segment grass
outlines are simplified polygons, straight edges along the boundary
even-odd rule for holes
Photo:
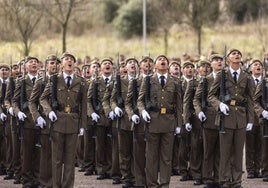
[[[203,28],[202,47],[202,55],[207,55],[210,50],[214,50],[222,54],[225,45],[229,48],[237,48],[241,50],[244,58],[249,56],[260,59],[263,54],[262,49],[262,43],[267,43],[268,39],[268,26],[263,25],[261,28],[264,34],[261,42],[259,33],[260,29],[257,23],[248,23],[243,25],[217,25],[212,28],[207,27]],[[127,55],[125,57],[133,57],[140,58],[143,54],[142,38],[136,37],[129,39],[123,39],[116,36],[111,28],[110,28],[97,31],[89,31],[85,34],[81,36],[67,36],[67,49],[77,57],[84,58],[85,55],[102,58],[107,57],[115,57],[116,59],[118,53]],[[190,28],[178,26],[172,28],[169,33],[168,40],[168,56],[173,57],[181,56],[182,53],[186,52],[192,56],[197,54],[197,39],[194,33]],[[32,46],[30,55],[38,57],[40,60],[44,60],[46,56],[57,52],[60,56],[62,47],[60,34],[57,38],[48,38],[44,35],[40,35],[39,38],[35,39]],[[13,64],[23,57],[20,51],[22,45],[18,42],[8,42],[0,41],[0,55],[2,58],[1,62],[9,63],[12,55]],[[153,57],[164,53],[164,33],[160,31],[153,34],[147,38],[147,51]]]

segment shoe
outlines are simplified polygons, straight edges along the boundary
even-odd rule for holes
[[[4,175],[4,180],[8,180],[13,179],[13,173],[8,173],[5,177]]]
[[[194,185],[199,185],[203,184],[201,179],[195,179],[194,181]]]
[[[127,181],[123,184],[125,185],[122,185],[122,188],[133,188],[134,186],[133,182]]]
[[[265,176],[263,179],[264,182],[268,182],[268,176]]]
[[[12,183],[15,184],[21,184],[21,182],[20,178],[16,178],[14,182]]]
[[[5,175],[7,175],[7,173],[5,169],[1,168],[0,169],[0,176]]]
[[[254,179],[255,177],[255,176],[254,172],[249,172],[247,176],[248,179]]]
[[[180,171],[176,169],[173,169],[172,171],[172,175],[175,176],[179,176],[180,175]]]
[[[87,170],[83,167],[82,167],[77,171],[80,172],[85,172]]]
[[[212,183],[209,183],[205,184],[206,185],[202,188],[215,188],[214,184]]]
[[[112,180],[112,184],[116,185],[117,184],[121,184],[122,183],[120,178],[115,178]]]
[[[90,176],[94,174],[95,173],[91,170],[87,170],[84,174],[86,176]]]
[[[97,180],[110,179],[111,178],[109,174],[105,173],[104,174],[100,174],[97,178]]]
[[[255,178],[262,178],[262,174],[259,172],[255,172]]]
[[[185,175],[181,177],[180,181],[185,181],[192,180],[192,176],[190,175]]]

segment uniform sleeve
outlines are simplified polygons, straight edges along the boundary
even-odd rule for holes
[[[30,112],[32,115],[34,121],[38,119],[37,118],[41,115],[40,114],[38,110],[38,106],[37,106],[39,102],[39,98],[41,94],[41,90],[40,90],[41,88],[42,80],[38,80],[34,85],[28,102],[29,102],[29,108]]]

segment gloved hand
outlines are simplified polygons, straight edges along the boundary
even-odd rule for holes
[[[52,112],[49,112],[49,119],[53,122],[55,122],[57,119],[57,117],[54,111],[50,111]]]
[[[116,115],[115,115],[114,111],[110,111],[109,114],[108,118],[112,120],[114,120]]]
[[[120,107],[115,107],[114,111],[117,117],[122,117],[123,113],[122,109],[118,108]]]
[[[253,123],[248,123],[246,129],[246,131],[251,131],[253,127]]]
[[[186,129],[189,133],[192,129],[192,125],[190,123],[186,123],[185,126]]]
[[[2,121],[6,121],[7,117],[6,114],[2,113],[0,114],[0,118]]]
[[[204,112],[200,111],[202,112],[199,112],[198,117],[201,122],[204,122],[206,120],[206,116],[205,116]]]
[[[80,128],[78,136],[83,136],[84,134],[84,128]]]
[[[181,130],[181,128],[180,127],[176,127],[175,132],[176,135],[180,134]]]
[[[18,115],[19,120],[24,121],[27,117],[23,112],[19,111],[17,117]]]
[[[97,123],[99,121],[100,117],[97,113],[93,112],[91,115],[92,120],[96,122]]]
[[[229,107],[225,104],[221,102],[219,107],[221,112],[225,115],[229,115]]]
[[[13,116],[14,116],[14,111],[12,107],[11,106],[8,110],[9,114]]]
[[[142,110],[142,116],[145,122],[150,123],[151,118],[150,117],[150,116],[146,110]]]
[[[262,115],[264,119],[268,119],[268,111],[264,110],[262,113]]]
[[[37,118],[37,122],[36,126],[38,126],[43,129],[44,126],[46,126],[46,121],[44,120],[42,116],[40,116]]]
[[[139,124],[140,122],[140,117],[138,115],[134,114],[135,115],[132,115],[131,119],[134,124]]]

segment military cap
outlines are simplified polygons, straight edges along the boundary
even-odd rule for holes
[[[113,64],[113,63],[112,59],[108,58],[104,58],[103,60],[102,58],[100,65],[105,61],[107,61],[111,62],[112,66]]]
[[[57,63],[61,63],[61,61],[57,56],[53,55],[48,55],[46,59],[46,63],[49,61],[57,61]]]
[[[170,62],[169,66],[173,66],[171,65],[176,64],[181,67],[181,63],[179,58],[172,58],[170,61]]]
[[[100,64],[98,60],[93,60],[90,62],[90,66],[94,64],[96,64],[100,67],[101,64]]]
[[[169,60],[168,59],[165,55],[161,54],[162,55],[157,56],[155,59],[154,63],[156,63],[157,60],[161,57],[167,58],[166,59],[169,65]]]
[[[88,63],[84,63],[86,64],[83,64],[81,68],[82,70],[87,67],[90,67],[92,65]]]
[[[30,56],[26,56],[28,57],[25,57],[25,64],[31,60],[37,60],[35,61],[39,62],[38,58]]]
[[[241,51],[235,48],[233,48],[229,50],[227,54],[227,58],[232,52],[237,51],[241,56],[242,58],[242,54]]]
[[[210,62],[206,60],[200,60],[198,63],[198,67],[202,66],[207,64],[207,65],[211,66]]]
[[[149,61],[154,62],[152,58],[149,56],[142,56],[140,63],[140,64],[144,61],[148,59]]]
[[[134,61],[138,64],[139,64],[137,59],[133,57],[131,58],[129,58],[125,60],[126,65],[128,62],[133,60]]]
[[[212,54],[209,58],[210,61],[213,61],[214,58],[218,58],[223,59],[223,56],[219,54],[215,53],[216,54]]]
[[[10,66],[6,64],[1,64],[0,67],[1,70],[3,68],[10,69]]]
[[[183,70],[186,66],[190,65],[194,67],[195,67],[194,63],[190,61],[186,61],[184,62],[182,68],[183,66]]]
[[[262,65],[260,66],[263,66],[263,62],[261,60],[257,59],[252,59],[250,62],[249,66],[250,66],[256,62],[258,62]]]
[[[120,64],[120,67],[122,67],[126,65],[125,61],[122,61],[118,64]]]
[[[12,68],[17,67],[18,67],[18,64],[12,64],[10,67]]]
[[[68,52],[64,52],[61,57],[61,59],[65,58],[66,57],[70,57],[74,59],[74,62],[76,62],[76,58],[70,53]]]

